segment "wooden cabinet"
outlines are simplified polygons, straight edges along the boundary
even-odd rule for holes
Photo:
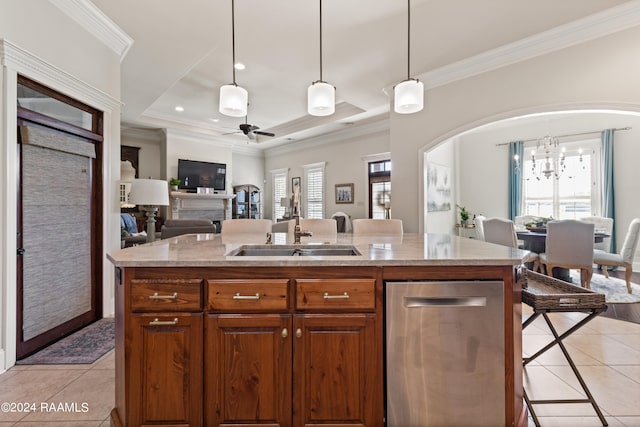
[[[253,185],[241,185],[232,187],[236,196],[233,201],[232,214],[233,218],[258,219],[262,219],[262,202],[261,197],[262,193],[258,187]]]
[[[233,425],[282,427],[323,426],[382,426],[384,405],[382,355],[381,288],[376,268],[337,269],[316,267],[309,269],[272,268],[268,269],[167,269],[159,268],[125,269],[123,284],[117,287],[118,318],[123,319],[116,331],[116,408],[112,414],[113,425],[229,426]],[[200,278],[185,278],[189,272],[201,274]]]
[[[116,288],[117,313],[128,313],[119,317],[116,330],[116,379],[119,388],[116,392],[117,425],[136,426],[168,425],[179,426],[201,426],[203,422],[203,382],[202,378],[204,322],[202,310],[203,292],[202,279],[146,279],[128,278]],[[124,276],[134,276],[136,269],[129,269]]]
[[[379,348],[376,338],[375,279],[291,279],[291,288],[284,287],[289,281],[251,279],[247,280],[208,280],[208,308],[222,313],[211,313],[207,319],[206,354],[206,378],[207,424],[213,426],[236,424],[282,426],[376,426],[382,424],[382,390],[380,357],[374,356]]]

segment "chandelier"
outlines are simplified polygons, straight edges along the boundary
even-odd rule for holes
[[[566,170],[566,148],[560,146],[559,138],[554,136],[547,135],[536,140],[536,146],[530,150],[531,168],[531,173],[538,181],[543,177],[549,180],[551,177],[558,179]],[[517,154],[513,156],[516,169],[520,168],[520,160]],[[578,148],[579,160],[581,163],[583,150]]]

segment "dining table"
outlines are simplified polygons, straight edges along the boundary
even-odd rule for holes
[[[533,229],[516,229],[516,233],[518,240],[523,240],[523,249],[538,254],[546,252],[546,239],[547,235],[546,228],[542,227],[538,227]],[[570,270],[565,268],[555,267],[553,273],[553,277],[569,282],[571,283]],[[594,243],[601,243],[606,237],[610,237],[610,235],[604,232],[596,230],[594,233]],[[532,270],[532,263],[528,263],[527,267]]]

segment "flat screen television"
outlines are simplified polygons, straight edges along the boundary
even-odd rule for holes
[[[181,182],[179,186],[180,189],[196,192],[198,187],[212,188],[216,191],[221,192],[225,192],[226,178],[226,164],[179,159],[178,168],[178,178]]]

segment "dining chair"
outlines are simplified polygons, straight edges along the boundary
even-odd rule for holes
[[[485,216],[481,215],[477,215],[474,219],[475,231],[477,240],[484,241],[485,239],[483,224],[483,221],[487,219]]]
[[[335,240],[337,237],[337,221],[334,219],[299,219],[301,230],[306,231],[312,232],[312,239],[314,240],[326,238]]]
[[[625,277],[628,293],[632,293],[631,283],[630,279],[633,272],[633,261],[640,237],[640,218],[635,218],[630,223],[620,254],[611,253],[601,250],[594,250],[593,255],[593,262],[598,265],[605,266],[603,270],[605,277],[609,277],[607,266],[620,266],[625,268]]]
[[[484,241],[490,243],[516,248],[518,248],[518,242],[514,223],[513,221],[501,218],[489,218],[482,221],[484,237]],[[529,255],[524,261],[524,263],[533,263],[533,269],[538,270],[538,254],[529,251]]]
[[[580,269],[580,285],[590,290],[590,281],[593,273],[594,251],[594,231],[595,227],[593,223],[588,223],[577,220],[554,220],[547,223],[546,249],[544,253],[539,254],[539,263],[544,266],[548,276],[553,276],[553,268],[557,267],[571,269]]]
[[[359,235],[374,235],[381,236],[385,235],[392,236],[402,236],[403,230],[402,220],[398,219],[354,219],[352,222],[354,236]]]
[[[221,238],[224,243],[244,242],[247,243],[265,243],[267,234],[272,232],[272,221],[267,219],[228,219],[221,222]]]
[[[605,237],[602,242],[596,243],[594,245],[594,249],[603,251],[607,252],[611,252],[611,237],[613,229],[614,220],[611,218],[595,216],[580,218],[580,221],[588,222],[594,224],[596,233],[598,231],[604,232],[609,235],[609,237]]]

